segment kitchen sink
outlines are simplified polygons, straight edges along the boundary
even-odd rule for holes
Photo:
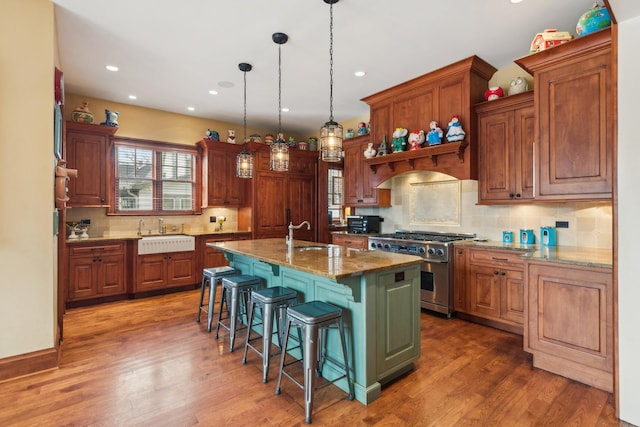
[[[195,236],[177,235],[155,235],[153,236],[143,236],[138,242],[138,255],[142,255],[159,253],[176,252],[191,251],[195,250]]]
[[[327,246],[298,246],[293,248],[296,249],[294,250],[301,251],[316,250],[320,250],[327,249]]]

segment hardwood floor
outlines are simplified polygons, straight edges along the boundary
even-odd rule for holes
[[[131,300],[69,310],[65,316],[65,337],[59,369],[0,384],[0,426],[113,426],[268,425],[287,426],[304,424],[303,392],[284,378],[280,397],[274,394],[276,369],[272,363],[269,383],[262,384],[260,362],[256,353],[250,353],[246,365],[241,364],[243,339],[238,340],[235,353],[228,353],[226,331],[217,342],[206,330],[206,322],[195,323],[199,294],[199,290],[138,300]],[[447,319],[422,313],[422,355],[412,372],[383,388],[382,397],[368,406],[346,400],[346,394],[331,385],[316,394],[313,425],[479,426],[617,426],[612,395],[532,367],[530,356],[522,350],[522,337],[457,319]]]

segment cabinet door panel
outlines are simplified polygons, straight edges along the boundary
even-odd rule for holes
[[[98,264],[95,257],[81,257],[77,258],[71,258],[69,264],[69,300],[75,300],[93,297],[97,294],[97,274]]]
[[[513,162],[514,156],[513,144],[514,120],[513,112],[505,112],[480,118],[480,138],[482,142],[479,148],[479,161],[480,167],[479,174],[481,182],[479,183],[480,193],[480,198],[486,200],[507,200],[515,196],[515,166]]]
[[[69,206],[102,205],[106,204],[106,182],[105,163],[106,137],[99,135],[68,132],[67,137],[67,152],[68,168],[78,169],[78,177],[70,180],[68,186]]]
[[[290,220],[295,225],[299,224],[303,221],[309,221],[313,224],[315,221],[315,213],[316,209],[315,202],[315,180],[313,176],[304,176],[290,176],[288,184],[288,206],[290,210]],[[294,238],[302,240],[315,241],[314,227],[312,226],[310,231],[305,226],[294,231]]]
[[[286,191],[288,178],[285,174],[269,173],[259,173],[259,184],[256,196],[255,216],[256,220],[256,232],[257,236],[264,236],[264,233],[286,233],[287,227],[287,195]]]
[[[136,287],[136,291],[141,291],[162,288],[166,282],[166,272],[165,254],[156,254],[150,255],[138,256],[138,269]]]
[[[196,283],[195,274],[194,256],[193,252],[181,252],[179,253],[172,253],[167,255],[167,285],[171,286],[174,285],[186,285]]]
[[[515,111],[515,150],[516,154],[515,161],[519,162],[518,168],[515,168],[521,172],[516,175],[516,187],[523,199],[532,199],[534,196],[534,174],[533,170],[534,164],[534,149],[535,127],[535,108],[532,106],[525,108],[519,109]]]
[[[500,299],[499,272],[497,268],[475,265],[471,264],[470,269],[470,277],[469,281],[471,288],[471,311],[498,318],[500,317]]]
[[[99,293],[104,295],[109,294],[119,294],[124,293],[126,289],[125,274],[125,262],[124,255],[113,255],[111,256],[102,256],[100,262],[101,274],[102,278],[100,286]]]
[[[524,322],[524,276],[523,271],[505,270],[501,270],[501,296],[502,302],[501,317],[505,319],[522,325]]]

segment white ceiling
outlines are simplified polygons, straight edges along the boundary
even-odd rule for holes
[[[237,64],[248,61],[255,68],[247,74],[247,122],[250,127],[278,129],[278,46],[270,39],[273,32],[285,32],[290,40],[282,46],[282,106],[290,108],[290,112],[282,114],[282,129],[293,133],[314,134],[329,117],[329,5],[322,0],[186,0],[54,0],[60,60],[67,92],[97,98],[234,123],[242,123],[243,103],[243,78]],[[513,59],[526,55],[534,35],[549,27],[574,34],[578,17],[593,5],[593,0],[526,0],[518,4],[510,4],[509,0],[452,0],[444,1],[414,0],[341,0],[334,5],[334,119],[338,122],[368,113],[368,106],[359,99],[475,54],[499,69],[513,64]],[[118,65],[118,73],[106,71],[106,64]],[[366,71],[366,77],[356,78],[353,73],[358,70]],[[232,82],[232,88],[221,87],[219,82]],[[212,88],[220,93],[214,97],[207,92]],[[138,97],[134,102],[128,99],[130,93]],[[187,106],[193,106],[195,111],[187,112]]]

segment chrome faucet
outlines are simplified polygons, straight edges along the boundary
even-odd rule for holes
[[[139,222],[138,226],[138,230],[137,234],[138,236],[142,236],[142,228],[144,224],[144,223],[143,219],[140,219]]]
[[[289,227],[288,225],[289,234],[290,235],[286,236],[285,241],[289,250],[293,249],[293,230],[302,228],[302,226],[306,224],[308,230],[311,230],[311,225],[309,221],[303,221],[303,222],[296,226],[295,226],[290,222]]]
[[[166,229],[164,225],[164,220],[163,218],[159,218],[158,220],[159,224],[159,234],[166,234]]]

